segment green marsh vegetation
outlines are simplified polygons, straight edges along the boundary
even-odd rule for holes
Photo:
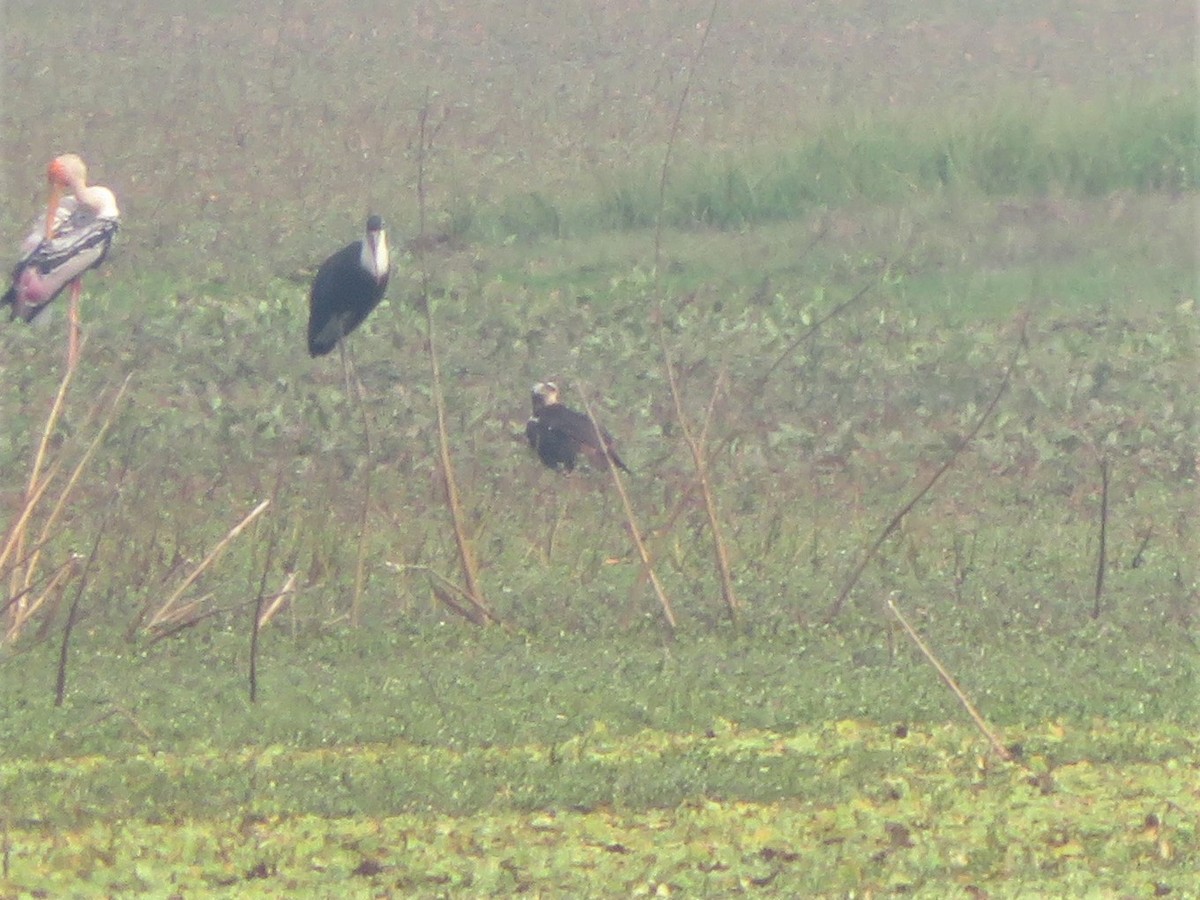
[[[84,288],[85,352],[46,450],[58,473],[30,530],[34,537],[107,420],[112,419],[39,547],[34,616],[0,650],[0,798],[5,890],[307,893],[347,884],[366,895],[943,892],[1188,894],[1196,866],[1196,416],[1195,197],[1198,158],[1191,11],[1167,2],[1142,7],[950,4],[719,7],[703,57],[693,62],[708,4],[381,5],[156,5],[103,0],[65,15],[58,2],[5,6],[2,232],[12,246],[37,208],[46,158],[76,149],[123,203],[119,252]],[[386,216],[396,244],[417,237],[418,114],[429,90],[425,210],[430,236],[399,264],[386,302],[350,341],[366,407],[348,397],[338,365],[313,363],[302,350],[307,282],[317,261],[354,236],[368,208]],[[678,626],[669,638],[604,473],[555,478],[520,443],[531,383],[548,377],[593,406],[635,471],[626,487]],[[62,370],[61,316],[47,328],[0,330],[0,534],[12,528]],[[450,608],[458,563],[438,468],[420,267],[437,328],[448,437],[480,580],[500,627],[472,625]],[[742,610],[729,624],[696,477],[663,369],[657,303],[689,427],[706,426],[706,460]],[[1021,745],[1016,764],[1002,763],[887,613],[893,598],[1009,745]],[[867,545],[956,451],[954,465],[879,547],[836,618],[827,613]],[[662,265],[652,268],[660,166],[688,70],[695,65],[663,203]],[[249,703],[250,620],[288,587],[257,648],[258,703]],[[1024,333],[1026,342],[995,412],[962,450]],[[1108,461],[1105,577],[1095,618],[1103,462]],[[75,604],[62,706],[53,703],[65,624]],[[203,561],[266,499],[272,502],[181,590]],[[350,627],[363,531],[360,627]],[[169,627],[147,627],[170,599]]]

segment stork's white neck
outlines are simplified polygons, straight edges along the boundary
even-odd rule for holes
[[[80,204],[91,209],[98,218],[108,218],[115,219],[119,218],[119,211],[115,197],[112,191],[105,187],[93,185],[76,189],[74,193],[77,200]]]
[[[363,269],[370,273],[377,282],[382,281],[389,273],[389,257],[386,233],[381,230],[373,233],[368,232],[363,241],[360,261]]]

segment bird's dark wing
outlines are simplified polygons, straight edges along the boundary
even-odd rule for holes
[[[319,268],[310,291],[310,316],[308,328],[308,345],[310,354],[315,357],[329,353],[336,346],[338,341],[359,326],[383,298],[387,284],[387,277],[378,282],[365,271],[360,264],[362,241],[356,241],[329,257]]]
[[[540,411],[538,418],[543,424],[545,428],[571,442],[578,452],[584,452],[598,465],[603,465],[609,460],[626,472],[630,471],[615,450],[614,440],[608,432],[602,428],[598,431],[588,416],[561,404],[553,404]]]
[[[537,453],[542,462],[549,468],[570,471],[574,469],[576,457],[579,450],[578,444],[568,435],[547,425],[540,416],[530,417],[526,425],[526,436],[530,445]]]

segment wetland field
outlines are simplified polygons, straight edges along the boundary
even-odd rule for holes
[[[84,279],[82,362],[66,381],[65,298],[33,325],[0,324],[0,897],[593,897],[1195,897],[1200,859],[1200,490],[1200,313],[1196,302],[1199,151],[1193,5],[1041,2],[593,2],[209,2],[9,0],[0,11],[0,232],[11,262],[44,201],[46,163],[75,151],[121,201],[122,227],[110,259]],[[368,212],[385,217],[394,254],[387,298],[338,353],[312,360],[305,350],[308,286],[322,258],[359,236]],[[631,474],[543,468],[524,441],[532,385],[550,379],[615,435]]]

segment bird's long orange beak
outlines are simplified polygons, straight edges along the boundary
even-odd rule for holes
[[[52,178],[50,185],[45,227],[45,238],[48,240],[53,238],[57,211],[59,207],[63,191],[62,185]]]

